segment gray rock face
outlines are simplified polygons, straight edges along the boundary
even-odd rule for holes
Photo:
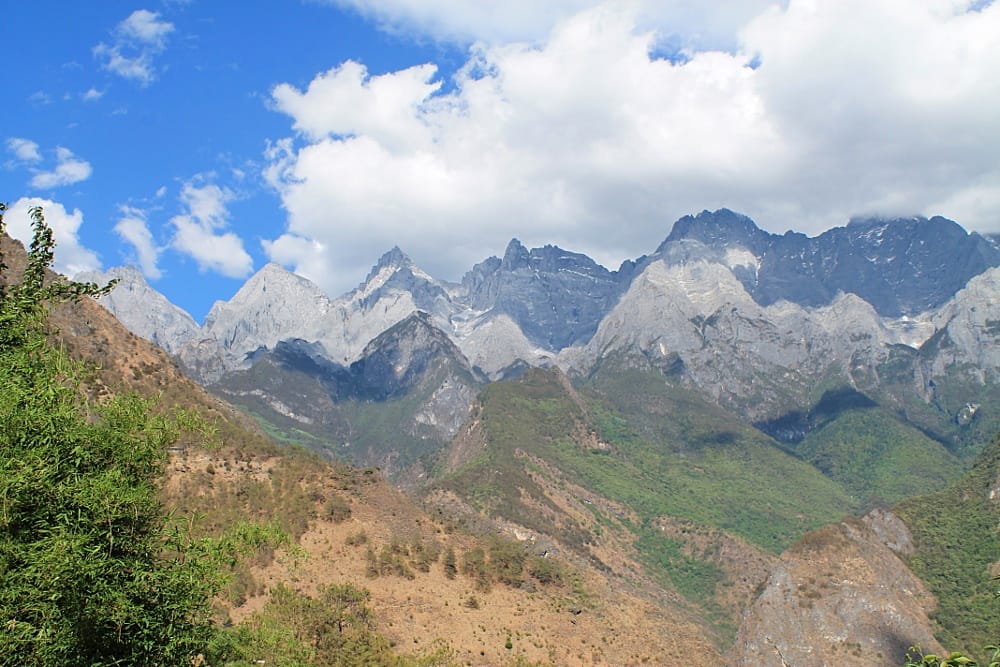
[[[188,313],[173,304],[163,295],[149,285],[139,270],[134,267],[118,267],[105,272],[87,272],[76,276],[75,281],[92,282],[103,285],[114,279],[120,281],[111,292],[98,301],[133,333],[156,344],[171,354],[176,354],[185,345],[201,338],[201,328]]]
[[[406,391],[430,371],[431,367],[446,359],[472,379],[474,372],[461,352],[443,332],[433,326],[430,316],[419,311],[376,337],[365,349],[364,356],[350,367],[356,393],[359,397],[374,400],[384,400]]]
[[[284,269],[280,265],[269,263],[253,275],[229,301],[215,303],[205,319],[204,330],[208,337],[215,339],[228,356],[241,366],[249,354],[262,347],[272,349],[279,341],[294,338],[314,341],[320,338],[325,327],[327,317],[333,309],[331,301],[320,288],[313,283]]]
[[[1000,269],[991,269],[974,278],[934,315],[932,321],[937,332],[920,350],[931,377],[944,374],[953,368],[960,367],[962,372],[973,375],[980,384],[989,379],[995,380],[1000,372],[1000,280]]]
[[[823,667],[827,665],[848,664],[863,667],[889,667],[902,664],[907,648],[917,645],[929,652],[942,652],[934,637],[928,614],[935,600],[896,554],[907,548],[909,535],[901,521],[885,511],[878,516],[848,521],[813,532],[786,552],[742,622],[728,664],[737,667]]]
[[[728,266],[712,259],[714,250],[692,240],[674,247],[670,257],[651,262],[604,320],[591,340],[581,348],[563,350],[559,362],[584,373],[602,357],[617,353],[640,353],[723,404],[755,422],[804,404],[821,377],[840,376],[846,384],[854,385],[856,371],[871,368],[886,355],[888,345],[899,343],[898,333],[885,326],[872,307],[855,295],[842,295],[825,308],[809,309],[784,301],[764,307],[754,301]],[[684,249],[683,262],[678,255],[677,249]]]
[[[814,238],[791,232],[779,236],[759,230],[750,219],[723,209],[680,218],[658,252],[662,254],[673,244],[686,239],[700,241],[717,249],[744,249],[756,258],[756,266],[734,271],[758,304],[769,305],[784,299],[810,308],[828,304],[841,292],[856,294],[869,303],[884,317],[912,316],[942,306],[973,277],[992,267],[1000,266],[1000,252],[994,244],[979,235],[966,233],[957,223],[942,217],[885,219],[872,218],[852,220],[848,226],[833,228]]]
[[[588,340],[606,313],[617,300],[624,286],[618,273],[609,271],[586,256],[549,246],[529,250],[514,238],[509,244],[502,260],[492,257],[474,267],[463,279],[463,286],[467,291],[469,304],[473,309],[507,315],[518,325],[528,339],[549,351],[557,351],[569,345]]]

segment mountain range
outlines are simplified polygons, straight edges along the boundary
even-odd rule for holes
[[[585,377],[612,355],[638,356],[781,441],[796,442],[817,424],[808,416],[829,392],[856,391],[892,409],[958,454],[976,450],[992,434],[970,422],[998,424],[984,400],[1000,368],[1000,307],[997,303],[1000,251],[995,243],[944,218],[858,219],[813,238],[792,232],[777,236],[762,230],[749,218],[725,209],[681,218],[654,252],[608,270],[584,255],[551,246],[529,249],[512,239],[502,258],[490,257],[471,268],[458,285],[430,277],[396,247],[381,257],[357,289],[332,299],[314,284],[272,263],[259,270],[230,300],[216,302],[201,326],[149,286],[134,268],[81,276],[95,282],[117,276],[120,286],[102,303],[136,334],[148,338],[173,355],[193,378],[238,403],[255,402],[252,410],[267,421],[294,421],[319,440],[344,445],[358,428],[330,417],[330,406],[400,397],[419,385],[424,395],[404,429],[419,439],[435,438],[439,446],[454,436],[477,388],[530,366],[557,367],[571,377]],[[241,378],[258,377],[264,368],[315,378],[323,388],[286,393],[287,383],[270,390],[256,380],[241,388]],[[373,464],[398,449],[393,442],[388,451],[366,450],[354,460]],[[437,368],[434,388],[425,382],[429,367]]]
[[[909,642],[939,650],[934,635],[951,647],[974,651],[996,636],[998,616],[986,596],[995,557],[997,431],[998,248],[945,218],[854,221],[817,237],[767,234],[744,216],[723,210],[682,218],[655,251],[609,271],[583,255],[550,246],[528,250],[513,240],[504,254],[475,265],[459,284],[435,280],[395,249],[383,256],[358,288],[336,299],[282,268],[269,264],[198,326],[132,273],[104,304],[136,333],[159,342],[190,376],[251,414],[272,436],[360,464],[378,466],[433,515],[473,531],[499,531],[543,554],[558,553],[623,585],[636,586],[672,610],[687,613],[729,664],[899,664]],[[969,545],[958,558],[948,547],[958,539]]]

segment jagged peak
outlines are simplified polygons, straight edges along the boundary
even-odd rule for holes
[[[73,276],[73,280],[81,282],[88,282],[104,284],[113,279],[117,279],[121,285],[122,284],[142,286],[149,287],[148,281],[139,269],[133,265],[123,265],[125,266],[111,267],[105,271],[95,270],[90,270],[77,273]]]
[[[726,208],[722,208],[715,211],[704,210],[696,215],[688,215],[676,220],[669,235],[657,249],[657,253],[663,252],[670,243],[686,239],[695,239],[709,245],[736,243],[755,250],[771,235],[759,228],[755,222],[749,217]]]
[[[411,259],[397,246],[395,246],[388,251],[383,253],[369,272],[364,281],[358,286],[358,290],[364,291],[373,287],[372,284],[376,279],[379,285],[385,282],[385,279],[390,275],[401,269],[415,269],[414,265]]]
[[[137,283],[148,284],[148,282],[140,269],[132,264],[109,268],[104,274],[109,277],[116,277],[126,281]]]
[[[507,269],[513,269],[527,265],[530,255],[528,249],[516,238],[512,238],[507,246],[502,260],[501,267]]]
[[[409,337],[423,333],[450,350],[459,350],[443,330],[434,323],[431,315],[424,311],[416,310],[378,335],[367,344],[363,352],[363,357],[369,356],[391,341],[397,340],[401,337]]]
[[[401,268],[412,264],[411,259],[401,250],[399,246],[395,246],[381,256],[376,264],[375,269],[388,267]]]
[[[299,275],[274,262],[269,262],[251,276],[230,301],[236,301],[244,299],[253,294],[266,292],[269,286],[285,286],[298,290],[304,289],[311,292],[322,292],[321,288],[310,280]]]

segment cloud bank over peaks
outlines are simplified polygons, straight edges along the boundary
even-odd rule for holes
[[[285,233],[264,245],[271,258],[291,266],[335,294],[348,290],[384,250],[397,244],[433,275],[455,279],[474,262],[500,251],[513,236],[530,245],[550,243],[589,254],[608,266],[651,250],[682,214],[725,206],[752,215],[764,228],[816,233],[860,214],[946,214],[975,229],[1000,224],[1000,173],[994,159],[1000,149],[1000,95],[1000,40],[1000,8],[946,0],[793,0],[785,6],[740,1],[717,16],[684,3],[512,3],[491,10],[397,0],[383,0],[358,9],[402,30],[418,25],[438,39],[464,31],[472,41],[467,62],[446,88],[433,62],[373,75],[359,62],[347,61],[317,75],[304,91],[283,83],[271,91],[274,108],[290,117],[295,136],[272,142],[266,175],[280,195],[288,217]],[[664,39],[687,34],[679,43],[732,42],[732,48],[688,48],[682,58],[662,57]],[[490,21],[546,28],[540,36],[515,31],[489,36]]]
[[[331,4],[351,9],[376,21],[387,31],[407,35],[415,34],[441,42],[499,44],[516,42],[537,43],[544,41],[556,25],[581,12],[603,4],[600,0],[508,0],[504,2],[470,2],[460,0],[326,0]],[[786,5],[772,0],[730,0],[725,3],[701,3],[688,0],[621,0],[617,5],[635,14],[643,28],[655,31],[660,39],[675,47],[731,50],[735,47],[738,28],[774,4]]]

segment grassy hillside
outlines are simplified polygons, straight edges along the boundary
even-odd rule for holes
[[[745,427],[690,392],[668,386],[659,374],[624,371],[591,380],[579,394],[556,372],[532,369],[516,381],[494,383],[484,390],[472,419],[478,437],[453,445],[452,456],[443,457],[435,487],[463,498],[487,515],[502,518],[544,536],[550,536],[610,571],[627,572],[605,546],[617,542],[660,587],[679,593],[716,634],[720,646],[731,638],[740,614],[760,580],[745,584],[745,564],[760,560],[757,549],[776,554],[810,530],[856,510],[857,504],[833,481],[781,449],[754,429]],[[735,545],[738,539],[746,540],[722,555],[722,544]],[[454,447],[465,450],[463,456],[454,456]]]
[[[603,369],[584,385],[595,404],[595,422],[601,434],[618,452],[616,466],[595,466],[590,472],[609,493],[624,498],[644,516],[679,516],[727,530],[777,554],[808,531],[857,510],[859,505],[836,483],[778,447],[774,441],[686,389],[668,383],[659,373],[623,366]],[[633,473],[628,481],[614,471],[626,468]]]
[[[902,502],[896,510],[912,530],[916,549],[908,564],[938,598],[938,606],[934,617],[940,628],[939,639],[949,649],[981,654],[981,648],[1000,639],[1000,601],[996,597],[996,582],[991,579],[1000,573],[1000,535],[997,528],[1000,517],[998,477],[1000,473],[1000,439],[995,439],[985,450],[972,470],[961,480],[937,491]]]
[[[83,392],[98,402],[125,389],[160,398],[159,409],[171,411],[178,406],[202,415],[215,433],[196,432],[169,447],[162,497],[179,529],[198,541],[247,520],[277,522],[295,544],[287,550],[269,543],[233,568],[231,585],[218,600],[216,634],[204,653],[211,664],[364,665],[376,666],[541,665],[649,664],[662,654],[695,655],[717,664],[718,654],[689,620],[635,593],[613,589],[595,568],[573,566],[550,553],[543,557],[518,541],[465,535],[445,516],[430,517],[372,470],[332,464],[303,449],[282,447],[267,439],[246,416],[213,398],[185,378],[161,351],[125,331],[108,313],[90,301],[58,307],[51,320],[60,331],[52,339],[95,370]],[[20,247],[0,235],[4,259],[17,269]]]
[[[964,469],[959,460],[941,444],[879,407],[843,412],[817,430],[810,433],[793,448],[797,454],[844,487],[867,507],[891,504],[959,479]]]

